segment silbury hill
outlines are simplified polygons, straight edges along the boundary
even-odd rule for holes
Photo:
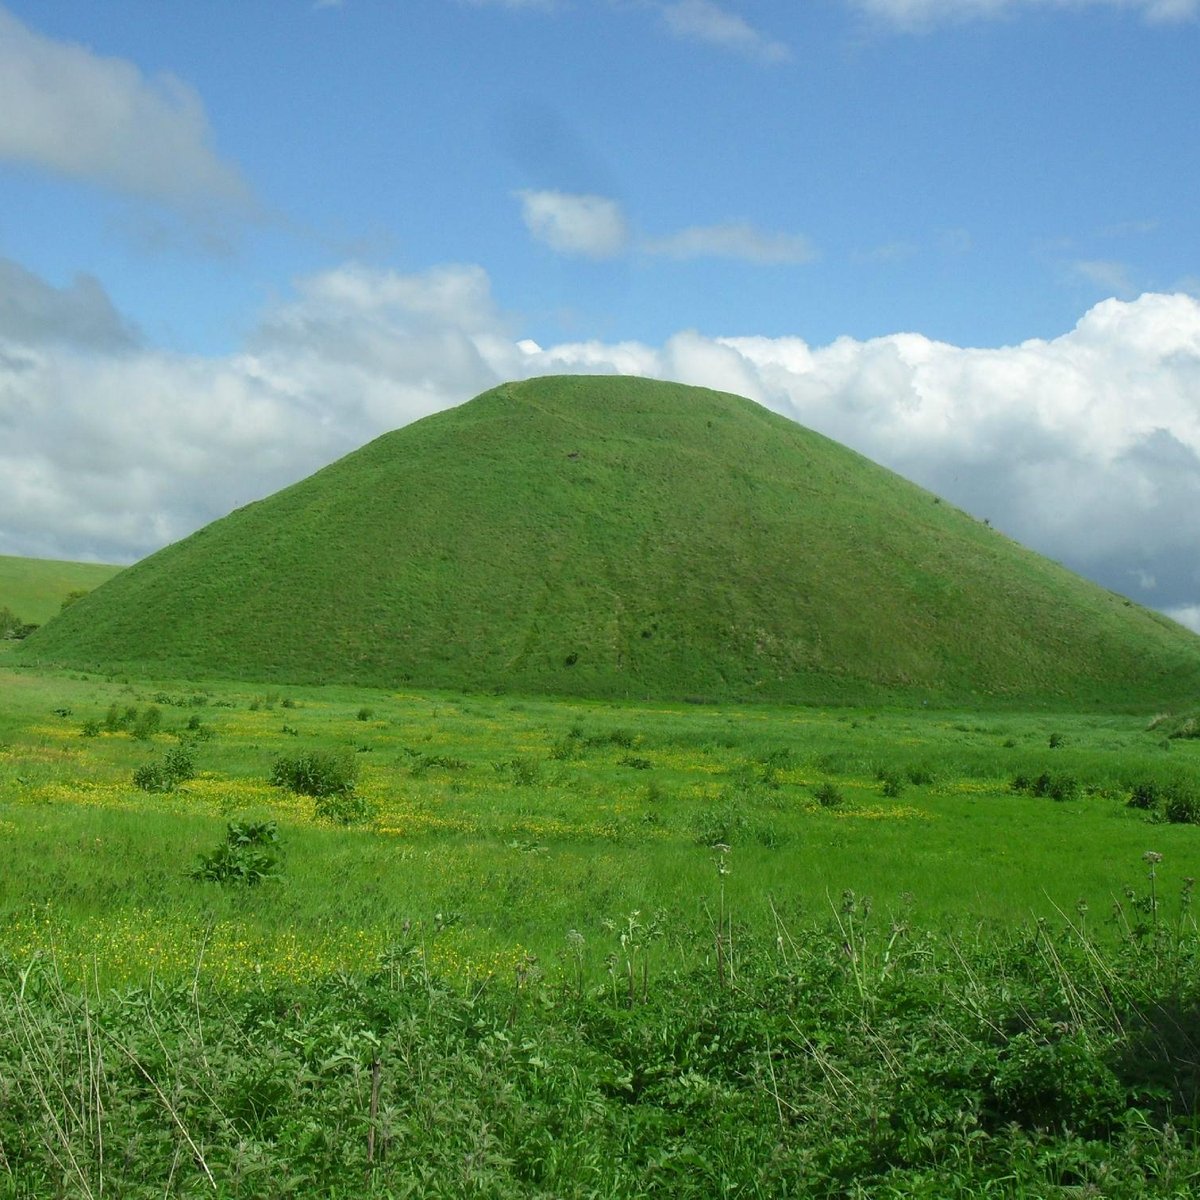
[[[980,700],[1106,706],[1170,704],[1200,694],[1200,637],[1073,574],[863,457],[744,398],[694,387],[623,377],[549,377],[505,385],[387,435],[263,501],[247,505],[120,573],[31,636],[16,654],[18,661],[186,678],[225,677],[273,682],[486,689],[596,697],[810,702],[904,698],[938,703]]]

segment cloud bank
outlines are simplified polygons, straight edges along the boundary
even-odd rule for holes
[[[526,339],[495,302],[487,274],[476,266],[447,266],[416,276],[347,265],[299,280],[290,298],[265,312],[240,353],[216,359],[170,353],[140,344],[94,279],[57,289],[13,263],[0,263],[0,541],[0,553],[129,562],[231,510],[297,479],[384,431],[462,401],[505,379],[564,372],[635,374],[701,384],[747,395],[895,469],[1070,567],[1200,628],[1200,573],[1194,540],[1200,501],[1200,302],[1185,294],[1100,302],[1063,336],[997,349],[961,348],[907,332],[861,342],[847,337],[817,348],[797,337],[717,338],[683,330],[660,345],[590,341],[541,347]]]

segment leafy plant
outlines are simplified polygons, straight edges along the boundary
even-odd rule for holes
[[[813,788],[813,796],[823,808],[833,808],[841,805],[844,801],[844,795],[836,785],[829,781],[825,781]]]
[[[276,847],[279,841],[276,821],[252,822],[230,821],[227,826],[226,837],[210,854],[200,856],[200,863],[188,874],[193,879],[224,884],[238,884],[252,887],[277,876],[279,857]]]
[[[294,792],[319,798],[346,795],[355,790],[358,769],[356,760],[349,756],[322,751],[313,751],[294,756],[282,756],[274,762],[268,782]]]
[[[168,750],[162,759],[141,766],[134,771],[133,784],[140,789],[149,792],[170,792],[180,783],[192,779],[195,774],[194,754],[188,744],[182,744]]]

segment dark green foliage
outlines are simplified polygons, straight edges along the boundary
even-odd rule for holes
[[[226,837],[210,854],[200,856],[200,862],[189,874],[192,879],[223,884],[234,884],[252,887],[276,876],[279,857],[277,850],[278,833],[275,821],[251,822],[230,821],[227,826]]]
[[[826,781],[814,787],[813,792],[814,797],[823,808],[831,808],[840,806],[844,801],[844,796],[840,789],[830,781]]]
[[[161,711],[155,706],[148,706],[138,717],[132,728],[133,736],[139,740],[150,740],[159,730],[161,726]]]
[[[347,825],[359,824],[374,817],[374,809],[367,799],[352,789],[315,796],[314,802],[314,813],[317,818],[340,825]]]
[[[900,797],[904,790],[905,782],[900,773],[890,770],[885,770],[880,777],[882,794],[890,798]]]
[[[1200,642],[1193,633],[1070,574],[834,442],[742,398],[658,380],[594,377],[542,377],[510,384],[386,435],[301,482],[226,517],[115,576],[12,650],[13,660],[191,678],[201,673],[262,681],[396,685],[597,697],[781,701],[1001,697],[1004,703],[1164,704],[1194,699],[1200,688]]]
[[[1162,787],[1156,780],[1148,780],[1137,783],[1132,788],[1127,803],[1129,807],[1145,810],[1152,810],[1157,808],[1162,798]]]
[[[189,744],[182,744],[168,750],[162,759],[141,766],[134,771],[133,784],[141,790],[151,792],[170,792],[180,783],[194,778],[195,772],[194,754]]]
[[[0,607],[0,639],[15,640],[23,640],[39,628],[38,624],[25,622],[7,607]]]
[[[633,755],[624,755],[618,761],[619,765],[639,770],[647,770],[652,768],[652,761],[644,757]]]
[[[323,751],[311,751],[295,756],[280,756],[273,765],[269,778],[271,784],[302,794],[318,798],[346,795],[354,791],[357,777],[357,761],[350,756]]]
[[[359,721],[364,722],[372,720],[374,715],[373,710],[369,707],[364,706],[357,709],[356,718]]]
[[[1064,746],[1064,739],[1061,733],[1054,732],[1049,735],[1048,743],[1049,749],[1056,749]]]
[[[523,787],[532,786],[540,782],[542,775],[541,763],[536,758],[529,756],[519,756],[512,759],[494,763],[493,767],[496,772],[507,777],[513,785]]]
[[[1172,782],[1163,788],[1161,800],[1163,817],[1169,822],[1179,824],[1200,824],[1200,788],[1194,783],[1181,781]]]
[[[0,962],[3,1176],[13,1196],[101,1195],[143,1200],[168,1194],[234,1196],[457,1196],[707,1200],[717,1196],[820,1198],[1183,1197],[1194,1194],[1200,1161],[1194,1130],[1200,1054],[1200,981],[1194,941],[1096,943],[1073,931],[1010,929],[982,942],[872,922],[869,907],[851,895],[834,922],[783,931],[777,940],[734,939],[722,984],[712,965],[666,972],[652,954],[661,927],[623,919],[619,949],[596,974],[593,947],[579,937],[561,973],[545,977],[527,961],[511,977],[455,986],[430,973],[421,945],[404,940],[381,955],[375,972],[215,989],[206,979],[84,996],[65,990],[52,962]],[[234,824],[208,878],[250,883],[273,872],[217,865],[275,851],[274,830]],[[453,918],[433,921],[427,936],[438,938]]]
[[[745,815],[730,801],[703,809],[696,813],[692,821],[692,827],[697,844],[709,847],[722,845],[733,846],[746,831],[749,823]]]
[[[1012,790],[1027,793],[1034,796],[1050,798],[1059,801],[1077,800],[1082,793],[1082,787],[1079,781],[1073,774],[1062,772],[1043,772],[1036,777],[1016,776],[1011,783]]]

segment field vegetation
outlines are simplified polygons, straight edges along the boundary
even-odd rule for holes
[[[1094,713],[643,704],[350,687],[286,687],[35,672],[0,668],[0,1195],[439,1196],[1190,1196],[1200,1184],[1200,946],[1191,903],[1200,860],[1200,746],[1194,712]]]

